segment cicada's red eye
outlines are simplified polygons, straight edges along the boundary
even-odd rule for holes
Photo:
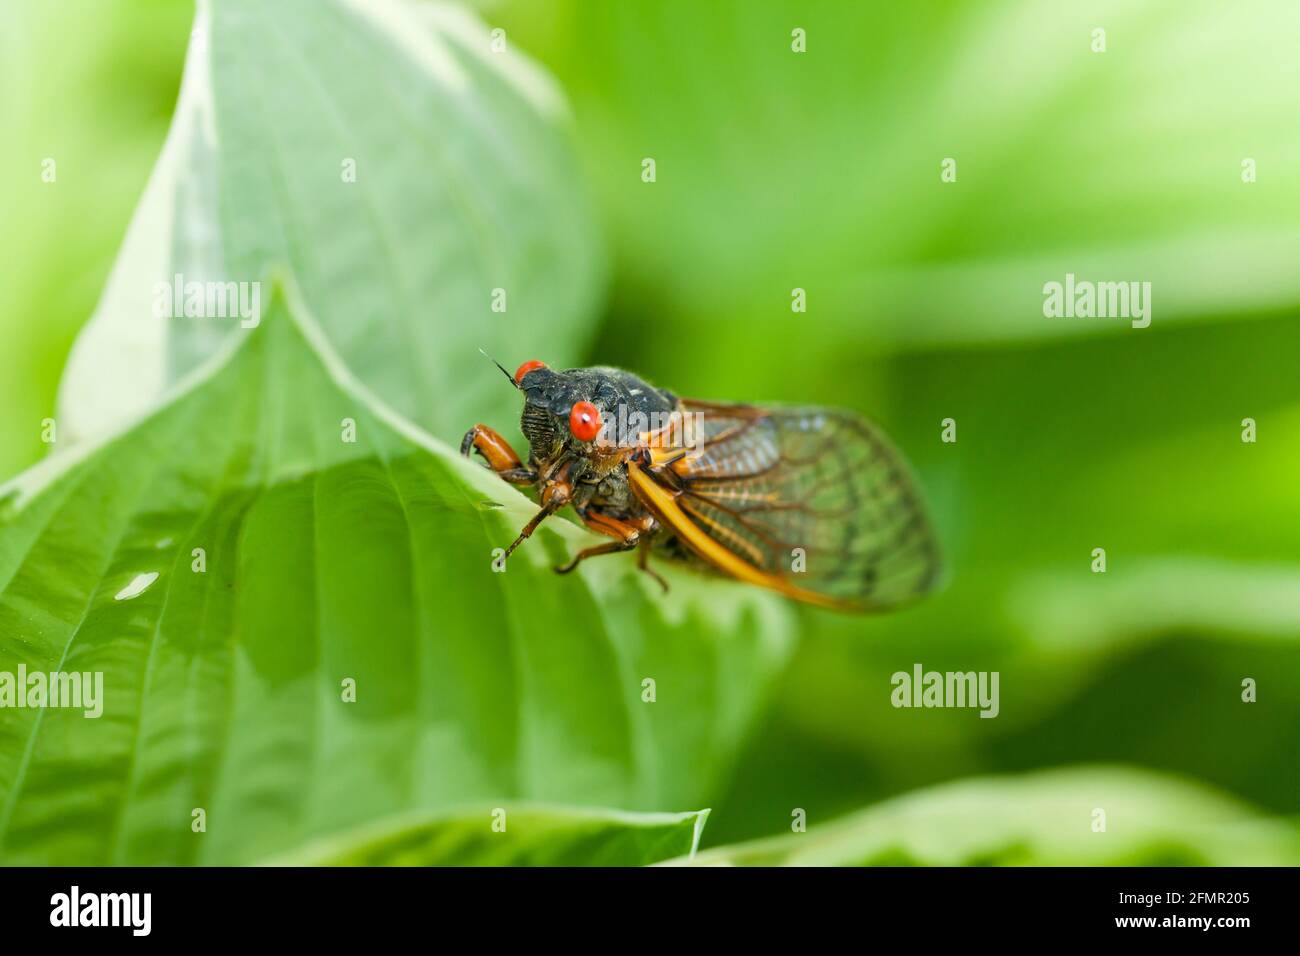
[[[521,385],[524,378],[529,372],[539,368],[546,368],[545,363],[539,360],[529,360],[520,365],[516,373],[514,378],[516,385]]]
[[[581,441],[593,441],[601,430],[601,417],[598,409],[590,402],[582,401],[574,404],[571,409],[569,420],[570,429],[573,435]]]

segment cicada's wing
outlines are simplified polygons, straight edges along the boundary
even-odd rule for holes
[[[757,407],[685,401],[682,423],[649,437],[650,461],[628,464],[630,482],[639,499],[692,551],[726,573],[812,603],[848,609],[881,610],[903,604],[929,591],[939,579],[940,561],[936,538],[906,463],[878,428],[850,412],[819,407]]]

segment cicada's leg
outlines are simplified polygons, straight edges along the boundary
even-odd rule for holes
[[[472,451],[477,451],[497,475],[509,483],[523,485],[535,484],[538,479],[537,473],[523,466],[518,456],[508,442],[496,431],[483,424],[477,424],[466,433],[461,444],[461,454],[469,458]]]
[[[594,531],[612,536],[618,540],[581,550],[569,563],[555,568],[556,572],[563,574],[573,571],[579,563],[587,558],[630,550],[636,547],[641,538],[642,530],[636,523],[606,515],[593,508],[588,508],[580,515],[587,526]]]
[[[635,544],[630,545],[616,541],[584,549],[578,552],[571,561],[566,564],[555,567],[556,574],[566,574],[572,572],[580,562],[588,558],[614,553],[620,553],[634,548]]]
[[[648,565],[651,543],[650,538],[643,538],[640,543],[637,565],[638,569],[652,577],[661,587],[666,594],[669,590],[669,585],[665,579]]]

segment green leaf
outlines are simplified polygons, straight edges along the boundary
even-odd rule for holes
[[[354,0],[201,0],[173,126],[95,316],[78,340],[60,391],[60,423],[65,440],[95,434],[149,408],[161,392],[210,356],[244,318],[172,317],[158,287],[191,282],[250,282],[287,263],[331,343],[350,369],[390,405],[435,434],[450,439],[478,418],[507,413],[510,398],[478,351],[482,347],[508,363],[537,355],[555,363],[573,359],[589,332],[602,271],[594,227],[567,144],[564,105],[545,75],[511,51],[493,53],[486,28],[460,9],[394,0],[361,3]],[[504,290],[506,312],[493,312],[494,290]]]
[[[860,813],[795,834],[707,851],[685,861],[701,865],[1131,865],[1297,865],[1300,861],[1300,831],[1293,823],[1261,817],[1247,806],[1203,786],[1154,773],[1109,767],[1080,767],[1009,778],[975,778],[931,788],[882,803]],[[1093,828],[1098,820],[1104,823],[1104,832]]]
[[[1054,570],[1028,575],[1012,597],[1014,611],[1024,630],[1048,651],[1083,651],[1098,656],[1121,644],[1172,631],[1215,633],[1241,640],[1248,638],[1294,644],[1300,641],[1300,568],[1294,565],[1232,562],[1184,556],[1133,559],[1131,569],[1098,581],[1082,581],[1072,571]]]
[[[694,853],[709,810],[676,814],[633,813],[554,807],[526,807],[517,808],[488,808],[437,815],[419,814],[382,822],[334,838],[315,842],[292,855],[270,861],[273,865],[384,866],[640,866]],[[499,820],[505,827],[493,827]]]
[[[96,720],[72,709],[0,709],[0,860],[11,863],[245,863],[401,813],[520,801],[647,810],[707,806],[789,650],[790,612],[778,599],[726,582],[666,568],[673,591],[666,597],[627,560],[592,561],[563,579],[550,568],[593,537],[564,520],[548,521],[499,574],[492,571],[493,551],[509,543],[536,506],[482,468],[413,428],[374,398],[347,370],[296,296],[288,306],[278,296],[260,327],[243,332],[185,382],[163,407],[109,440],[48,459],[0,491],[0,670],[102,672],[104,714]],[[190,830],[198,809],[206,814],[206,833]],[[655,680],[655,702],[642,700],[646,679]],[[355,681],[355,702],[344,702],[345,681]]]

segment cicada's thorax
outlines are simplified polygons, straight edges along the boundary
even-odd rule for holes
[[[529,463],[544,481],[562,476],[575,487],[575,502],[598,499],[615,507],[631,507],[635,501],[627,486],[625,461],[638,446],[638,432],[645,430],[644,422],[654,422],[678,409],[679,402],[675,395],[652,386],[628,371],[607,367],[554,370],[543,367],[532,370],[521,385],[526,397],[520,426],[530,445]],[[577,403],[590,403],[600,412],[601,432],[594,440],[584,441],[575,438],[569,427],[570,413]]]

